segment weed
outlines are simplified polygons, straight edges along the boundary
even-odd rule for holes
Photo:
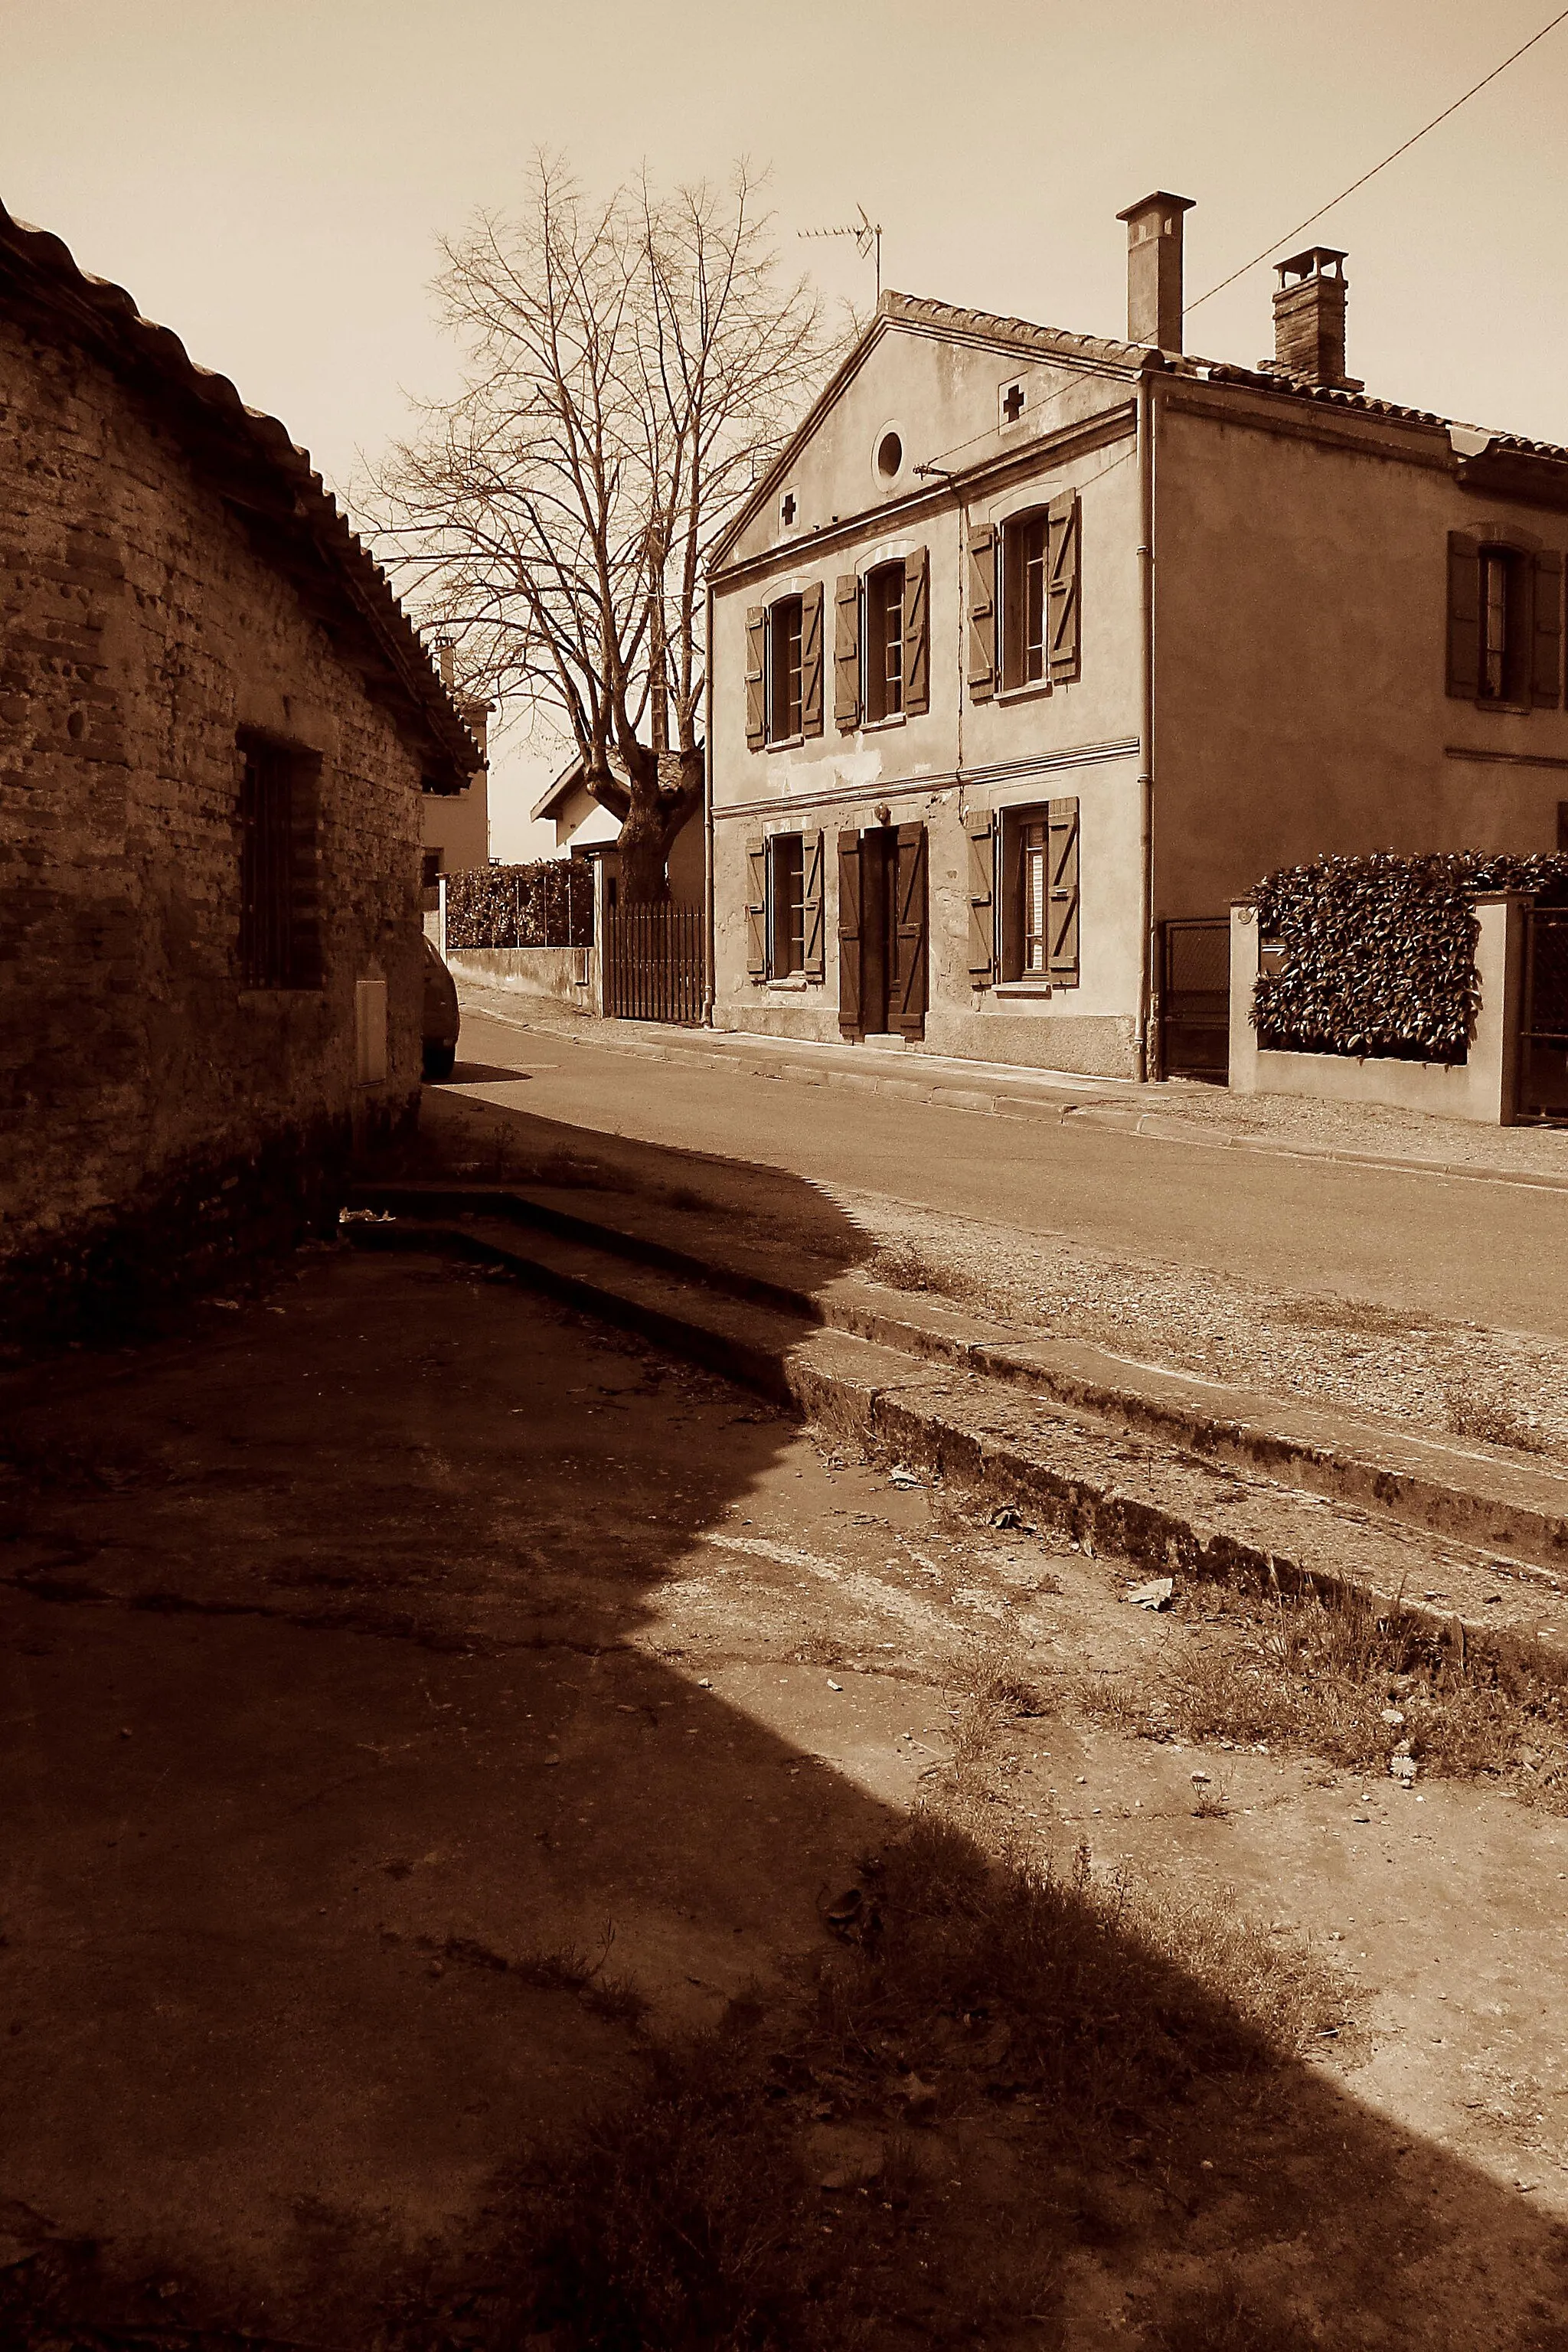
[[[944,1297],[959,1304],[973,1306],[984,1302],[985,1286],[955,1266],[939,1262],[910,1242],[898,1241],[882,1245],[864,1266],[864,1273],[872,1280],[896,1291]]]
[[[1295,2352],[1304,2339],[1299,2325],[1262,2312],[1232,2271],[1222,2281],[1176,2296],[1168,2311],[1142,2336],[1144,2352]]]
[[[1455,1434],[1533,1454],[1544,1454],[1548,1450],[1548,1441],[1532,1421],[1522,1419],[1500,1400],[1452,1387],[1445,1387],[1445,1426]]]
[[[1396,1748],[1414,1756],[1419,1770],[1459,1778],[1493,1775],[1559,1810],[1568,1809],[1568,1695],[1554,1683],[1504,1657],[1474,1654],[1447,1623],[1415,1611],[1347,1591],[1331,1595],[1270,1600],[1247,1593],[1228,1595],[1224,1620],[1199,1625],[1192,1601],[1179,1602],[1177,1617],[1192,1636],[1173,1655],[1156,1700],[1118,1687],[1114,1706],[1152,1735],[1304,1748],[1344,1767],[1385,1770]],[[1081,1685],[1077,1694],[1086,1711],[1106,1718],[1107,1709]]]

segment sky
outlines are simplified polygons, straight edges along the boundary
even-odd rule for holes
[[[901,289],[1100,334],[1125,331],[1125,232],[1114,215],[1155,187],[1185,195],[1188,304],[1373,165],[1549,20],[1552,0],[797,0],[789,10],[742,8],[731,0],[0,0],[0,197],[15,216],[50,228],[259,406],[281,417],[339,492],[409,424],[409,396],[447,391],[458,362],[431,319],[437,235],[521,201],[534,152],[555,151],[595,190],[645,166],[657,183],[722,177],[738,156],[769,172],[780,247],[837,296],[870,307],[871,268],[848,241],[798,242],[801,232],[853,220],[860,205],[883,226],[883,282]],[[1350,370],[1375,394],[1532,437],[1568,442],[1568,23],[1303,238],[1348,248]],[[1187,350],[1252,364],[1273,344],[1266,264],[1189,315]],[[542,853],[526,814],[546,772],[515,712],[506,714],[492,768],[492,849],[506,856]]]

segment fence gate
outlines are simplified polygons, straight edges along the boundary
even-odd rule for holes
[[[1163,1075],[1225,1082],[1228,1075],[1230,923],[1224,918],[1167,919],[1162,926],[1160,1020],[1160,1065]]]
[[[701,1024],[706,977],[706,910],[694,905],[620,905],[606,911],[603,946],[604,1009],[605,1015],[694,1026]]]
[[[1568,908],[1532,907],[1526,909],[1525,961],[1521,1045],[1518,1117],[1522,1120],[1568,1122]]]

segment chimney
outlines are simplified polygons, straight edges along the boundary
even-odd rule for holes
[[[453,689],[455,683],[455,651],[453,639],[444,635],[434,640],[441,684],[449,691]]]
[[[1128,341],[1178,353],[1183,350],[1183,216],[1194,201],[1157,191],[1116,216],[1128,224]]]
[[[1275,370],[1312,384],[1351,390],[1363,389],[1361,381],[1348,378],[1345,372],[1347,282],[1343,275],[1344,251],[1316,246],[1276,266],[1279,283],[1273,298],[1275,327]]]

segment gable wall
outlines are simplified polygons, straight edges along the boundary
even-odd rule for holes
[[[1079,375],[902,331],[889,332],[788,474],[805,535],[782,533],[774,502],[745,536],[716,589],[712,663],[716,1011],[720,1025],[829,1039],[838,1037],[837,834],[874,827],[879,803],[900,823],[927,824],[930,869],[930,1050],[1049,1066],[1129,1073],[1137,1016],[1141,882],[1136,745],[1139,724],[1138,485],[1132,433],[1133,386],[1124,379]],[[1036,804],[1064,794],[1080,801],[1082,973],[1078,987],[1025,1001],[972,988],[969,969],[968,810]],[[967,532],[1070,490],[1081,499],[1081,672],[1076,683],[977,705],[963,684]],[[928,713],[840,734],[833,716],[832,639],[835,581],[925,547],[930,562],[931,706]],[[820,828],[827,835],[825,977],[821,983],[759,986],[746,975],[747,845],[772,831]],[[745,728],[746,611],[821,582],[825,598],[825,731],[790,749],[748,750]],[[1110,417],[1103,445],[1043,459],[1020,478],[966,496],[942,487],[918,512],[896,512],[903,481],[881,497],[873,489],[876,437],[889,421],[901,430],[908,470],[929,450],[957,468],[1026,446],[1041,434]],[[1026,416],[1011,435],[996,430],[997,387],[1021,374],[1028,386]],[[838,513],[842,527],[826,548],[808,526]],[[751,550],[750,576],[732,577]]]

